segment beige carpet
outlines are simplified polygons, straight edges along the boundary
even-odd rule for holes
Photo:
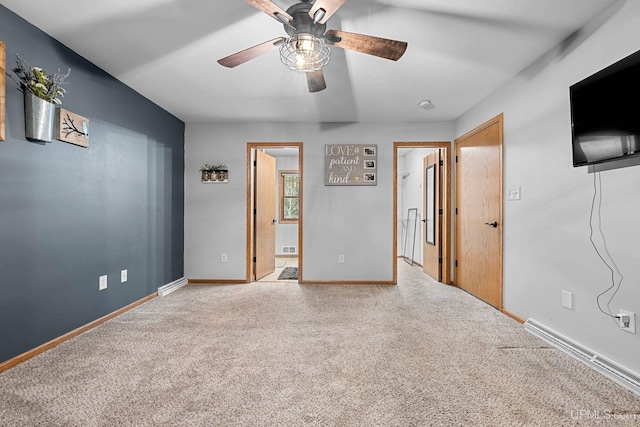
[[[0,426],[443,426],[501,426],[640,425],[640,398],[524,331],[521,325],[458,289],[428,281],[419,269],[400,262],[399,286],[348,286],[302,285],[286,282],[243,285],[189,285],[165,297],[155,299],[0,375]]]

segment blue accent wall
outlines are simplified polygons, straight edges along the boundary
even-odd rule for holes
[[[10,359],[153,293],[161,286],[184,277],[184,123],[10,11],[0,4],[0,39],[6,43],[7,70],[14,67],[16,53],[32,65],[44,68],[48,73],[71,68],[62,108],[90,119],[90,146],[85,148],[55,140],[50,143],[28,142],[24,135],[23,96],[14,81],[7,77],[6,102],[6,140],[0,143],[0,363]],[[100,275],[108,275],[108,288],[100,291],[98,284]],[[128,281],[120,284],[120,272],[128,269]]]

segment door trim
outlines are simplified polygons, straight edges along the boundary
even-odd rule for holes
[[[397,285],[397,248],[398,240],[397,235],[398,229],[397,225],[398,217],[397,213],[398,203],[398,148],[438,148],[443,149],[442,158],[444,170],[442,175],[447,179],[443,186],[442,202],[443,214],[441,228],[442,260],[442,283],[448,284],[452,284],[451,279],[451,157],[452,142],[448,141],[444,142],[433,142],[425,141],[423,142],[394,142],[393,175],[393,269],[393,283]]]
[[[294,147],[298,149],[299,190],[298,245],[298,281],[301,282],[303,275],[303,176],[303,143],[299,142],[248,142],[246,156],[246,261],[246,283],[252,283],[253,273],[252,264],[253,266],[253,234],[254,230],[252,218],[252,203],[253,199],[252,188],[252,158],[251,153],[253,149],[287,147]]]

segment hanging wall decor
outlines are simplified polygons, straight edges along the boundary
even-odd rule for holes
[[[47,142],[51,142],[54,128],[55,110],[55,104],[46,101],[36,96],[30,92],[24,92],[24,98],[25,120],[25,136],[29,141]]]
[[[228,183],[229,174],[227,166],[224,164],[217,164],[213,165],[205,164],[200,168],[201,176],[201,183]]]
[[[25,128],[25,136],[27,140],[41,142],[52,142],[55,126],[55,106],[62,103],[60,99],[66,92],[62,86],[70,73],[70,69],[65,75],[59,71],[49,76],[41,67],[33,67],[26,61],[16,54],[16,67],[11,70],[14,74],[10,75],[18,84],[20,89],[24,94]]]
[[[6,91],[5,87],[6,79],[5,80],[6,66],[5,46],[4,42],[0,41],[0,141],[5,141],[5,97]]]
[[[341,144],[337,145],[325,145],[325,186],[364,185],[377,185],[377,145],[373,144]]]
[[[59,107],[56,122],[56,139],[66,142],[84,147],[89,147],[89,119],[88,119]]]

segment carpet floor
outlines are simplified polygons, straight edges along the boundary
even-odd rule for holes
[[[522,325],[457,288],[440,284],[425,277],[420,269],[399,262],[398,286],[354,285],[304,285],[282,282],[236,285],[190,284],[164,297],[158,297],[56,347],[0,374],[0,425],[5,426],[465,426],[639,425],[640,421],[640,398],[525,331]]]

